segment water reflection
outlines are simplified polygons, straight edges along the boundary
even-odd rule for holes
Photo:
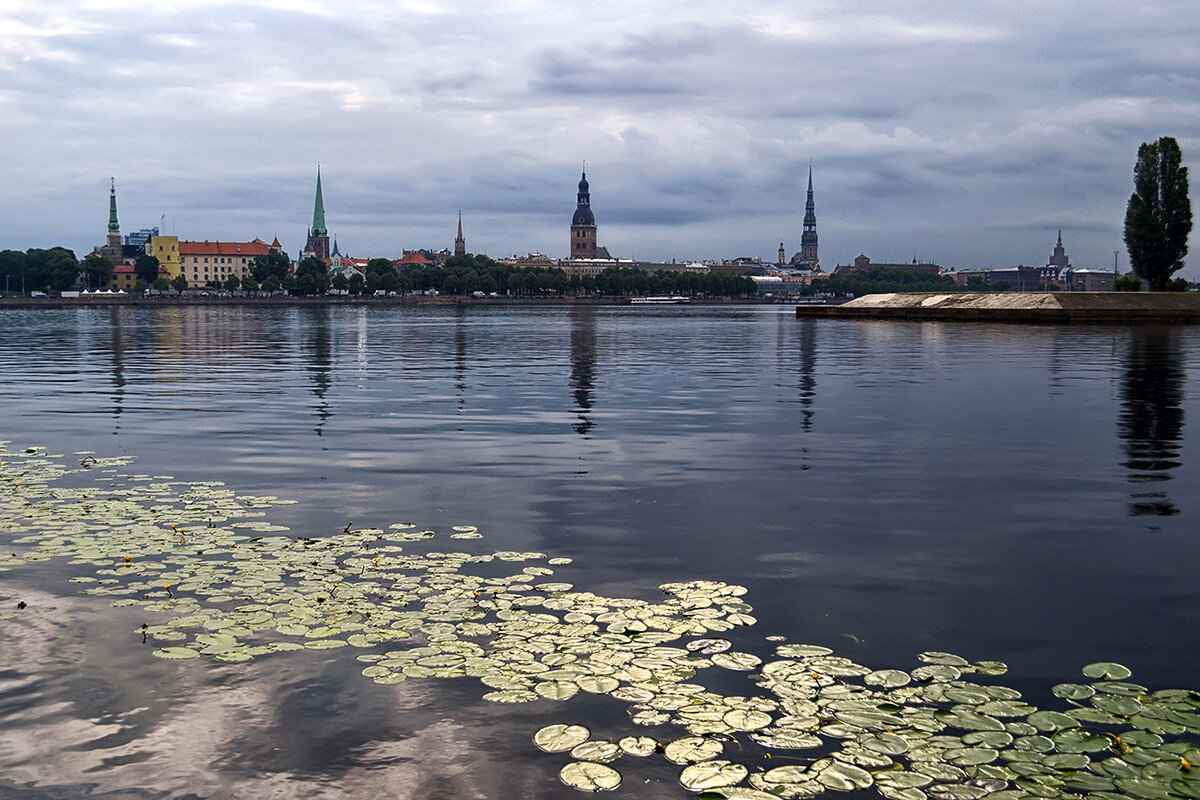
[[[458,307],[456,313],[454,357],[454,386],[456,391],[457,405],[457,413],[461,415],[465,410],[467,359],[467,321],[465,309]],[[458,430],[462,430],[461,426]]]
[[[579,307],[572,310],[571,347],[571,374],[570,383],[576,404],[578,421],[572,426],[575,431],[586,438],[595,425],[591,417],[592,401],[596,367],[597,350],[596,343],[596,316],[595,309],[590,307]]]
[[[1128,470],[1127,481],[1138,489],[1130,495],[1129,512],[1130,516],[1170,516],[1180,512],[1161,483],[1172,479],[1172,471],[1182,465],[1179,459],[1184,423],[1183,399],[1186,376],[1179,333],[1173,328],[1145,328],[1131,331],[1127,346],[1121,355],[1120,412],[1118,416],[1118,436],[1122,441],[1126,459],[1122,464]]]
[[[314,308],[304,321],[304,332],[302,340],[302,351],[304,355],[304,367],[312,384],[311,391],[315,398],[314,411],[317,421],[314,431],[318,437],[322,436],[327,421],[332,415],[331,408],[326,396],[331,385],[332,339],[329,308]]]
[[[810,319],[802,320],[799,337],[799,370],[800,374],[799,393],[801,412],[801,430],[806,433],[811,432],[814,413],[813,409],[816,393],[815,367],[816,363],[816,341],[817,321]]]
[[[122,320],[124,308],[112,307],[109,311],[109,319],[111,358],[112,388],[112,401],[111,412],[114,424],[114,435],[120,432],[120,417],[123,411],[126,384],[125,371],[125,333],[127,329]]]

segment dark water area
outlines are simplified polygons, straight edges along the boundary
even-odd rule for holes
[[[1200,420],[1200,328],[1035,326],[795,319],[786,309],[756,306],[538,309],[211,308],[11,310],[0,312],[0,437],[11,446],[135,456],[131,470],[298,500],[271,510],[270,519],[309,537],[404,521],[441,531],[477,524],[484,546],[573,558],[553,578],[608,596],[653,599],[665,582],[704,579],[744,585],[758,624],[726,633],[739,649],[769,658],[768,634],[825,646],[872,669],[913,669],[922,650],[1007,662],[1005,681],[1039,705],[1090,661],[1119,661],[1146,686],[1200,688],[1196,543],[1200,475],[1189,434]],[[43,562],[0,574],[0,611],[23,599],[38,612],[0,621],[0,797],[576,798],[556,777],[566,758],[537,751],[530,736],[546,723],[582,722],[609,739],[642,734],[615,699],[594,696],[512,705],[488,704],[476,679],[414,680],[382,687],[363,677],[350,649],[277,654],[243,663],[157,660],[132,632],[147,615],[78,593],[65,563]],[[623,758],[626,780],[614,797],[689,797],[671,763]]]

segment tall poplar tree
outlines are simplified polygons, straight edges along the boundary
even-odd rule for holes
[[[1141,144],[1135,168],[1135,190],[1128,203],[1124,231],[1130,262],[1136,275],[1148,282],[1151,291],[1164,291],[1172,275],[1184,266],[1183,259],[1188,250],[1187,242],[1192,226],[1192,215],[1188,191],[1187,167],[1182,166],[1182,155],[1177,141],[1171,137],[1162,137],[1157,142]]]

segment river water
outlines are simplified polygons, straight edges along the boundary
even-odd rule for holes
[[[781,307],[570,308],[181,307],[0,310],[0,436],[12,449],[134,457],[130,470],[188,481],[221,481],[238,493],[295,499],[270,511],[269,520],[311,538],[405,521],[446,534],[456,525],[478,525],[480,547],[572,558],[553,578],[604,596],[654,600],[662,583],[702,579],[744,585],[758,624],[726,633],[738,649],[768,657],[773,636],[825,646],[872,669],[913,669],[917,652],[933,650],[1008,663],[1007,683],[1038,705],[1089,661],[1120,661],[1150,688],[1200,687],[1196,563],[1200,474],[1188,433],[1200,418],[1200,329],[798,320]],[[78,591],[78,568],[54,559],[0,573],[0,611],[26,601],[28,613],[0,616],[0,796],[40,798],[437,798],[578,797],[556,777],[566,759],[537,750],[530,738],[544,724],[581,721],[611,739],[638,733],[619,701],[599,695],[510,705],[481,700],[488,688],[471,678],[374,684],[349,648],[279,653],[242,663],[159,660],[134,632],[147,614]],[[624,758],[624,798],[689,797],[672,763]]]

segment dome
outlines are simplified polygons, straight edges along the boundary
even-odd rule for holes
[[[580,181],[578,185],[578,189],[580,193],[587,193],[589,190],[589,185],[586,179],[586,173],[583,173]]]
[[[582,206],[576,209],[572,221],[572,225],[578,225],[595,226],[595,219],[590,207]]]

